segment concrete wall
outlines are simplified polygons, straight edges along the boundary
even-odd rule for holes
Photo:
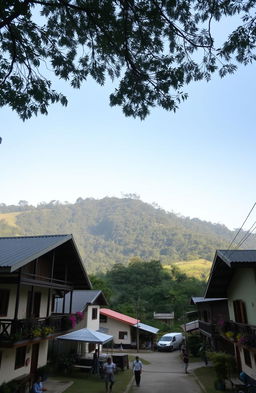
[[[15,369],[16,348],[11,348],[9,349],[1,349],[0,352],[2,352],[2,359],[0,369],[0,386],[4,382],[8,382],[16,378],[26,374],[29,374],[31,365],[30,362],[22,367]],[[39,351],[38,363],[38,367],[44,366],[47,362],[48,344],[48,340],[43,340],[45,341],[40,342]],[[26,355],[25,359],[31,359],[32,353],[32,345],[26,345]]]
[[[2,354],[2,359],[0,369],[0,385],[4,382],[8,382],[15,378],[16,378],[25,374],[29,374],[31,365],[29,364],[19,368],[15,370],[16,348],[9,348],[11,349],[2,348],[0,351]],[[1,317],[1,319],[13,319],[14,317],[16,298],[16,285],[9,285],[1,284],[1,288],[10,290],[10,294],[8,308],[6,317]],[[20,298],[19,303],[18,318],[22,319],[26,318],[27,298],[30,287],[26,286],[22,286],[20,290]],[[48,296],[48,292],[46,288],[35,288],[35,291],[41,293],[40,316],[42,318],[46,317]],[[43,367],[47,362],[48,340],[40,341],[38,363],[38,367]],[[31,344],[27,345],[26,354],[26,359],[31,359]]]
[[[96,305],[89,305],[87,309],[87,326],[86,326],[88,329],[97,330],[99,329],[99,322],[100,310],[100,306]],[[92,311],[95,307],[97,310],[97,319],[92,319]]]
[[[229,301],[228,302],[229,312],[231,320],[235,321],[233,302],[235,300],[242,300],[245,302],[248,321],[248,324],[252,325],[256,325],[256,279],[255,270],[252,268],[241,268],[235,270],[234,275],[230,284],[227,291]]]
[[[105,333],[113,336],[113,340],[114,344],[121,344],[130,345],[131,343],[131,329],[130,325],[127,324],[117,320],[107,317],[107,321],[106,323],[102,322],[100,322],[100,328],[108,329],[103,331],[105,332]],[[119,339],[119,333],[120,331],[125,332],[126,330],[128,336],[124,339]]]

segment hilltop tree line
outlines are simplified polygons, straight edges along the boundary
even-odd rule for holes
[[[36,207],[30,205],[25,201],[21,201],[18,206],[0,204],[0,236],[31,235],[38,235],[72,233],[76,242],[87,269],[89,273],[106,272],[109,268],[117,263],[127,265],[134,256],[146,261],[153,260],[159,260],[165,265],[169,265],[173,262],[190,260],[202,258],[212,262],[216,249],[226,248],[235,234],[224,226],[186,217],[179,216],[133,198],[105,198],[98,200],[90,198],[84,199],[78,198],[75,204],[53,201],[46,203],[42,202]],[[8,223],[8,212],[16,216],[16,227]],[[245,246],[255,248],[255,236],[251,236]]]

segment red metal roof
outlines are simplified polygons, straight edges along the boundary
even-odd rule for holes
[[[123,314],[109,309],[103,308],[101,308],[100,311],[101,314],[119,321],[126,323],[130,325],[134,325],[141,321],[134,318]]]

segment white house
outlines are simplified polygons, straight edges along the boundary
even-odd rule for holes
[[[145,324],[141,323],[141,321],[134,318],[118,312],[104,308],[100,308],[100,330],[105,333],[113,335],[113,341],[114,345],[125,348],[136,347],[139,339],[139,346],[151,348],[153,346],[154,338],[157,333],[159,329],[153,327]]]
[[[15,379],[27,385],[22,388],[23,392],[28,390],[38,368],[43,366],[47,363],[48,341],[73,329],[70,319],[70,315],[72,311],[72,292],[75,290],[90,289],[91,285],[74,241],[72,235],[53,235],[48,236],[14,237],[0,238],[0,385]],[[63,299],[63,308],[57,313],[53,311],[56,297]]]

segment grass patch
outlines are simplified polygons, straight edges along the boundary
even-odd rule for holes
[[[71,381],[75,382],[64,392],[67,393],[82,393],[86,392],[95,393],[100,393],[105,392],[105,383],[103,378],[102,380],[99,376],[93,375],[88,375],[88,373],[78,371],[74,370],[70,376],[66,377],[59,377],[53,378],[59,381]],[[127,386],[132,377],[132,370],[126,370],[124,371],[119,371],[115,375],[115,383],[113,389],[115,393],[123,393],[125,386]]]
[[[207,280],[208,278],[212,263],[212,262],[209,261],[204,259],[198,259],[196,260],[184,261],[174,262],[171,266],[167,265],[163,266],[168,270],[169,268],[170,270],[172,265],[177,266],[181,271],[183,273],[190,277],[194,277],[201,280]]]
[[[220,393],[220,391],[215,389],[214,384],[214,383],[216,379],[216,374],[214,369],[215,368],[207,366],[209,367],[202,367],[195,370],[194,369],[194,373],[197,377],[201,383],[204,387],[206,392],[209,393]],[[230,392],[230,390],[226,389],[225,392]]]
[[[20,214],[22,213],[20,212],[11,212],[9,213],[0,213],[0,220],[4,220],[9,226],[17,227],[16,222],[16,217]]]

